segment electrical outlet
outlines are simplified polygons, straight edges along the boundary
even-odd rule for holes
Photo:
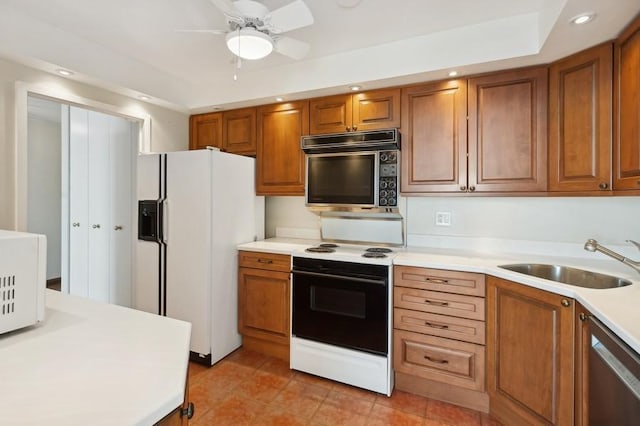
[[[438,226],[451,226],[451,213],[449,212],[436,212],[435,218],[435,225]]]

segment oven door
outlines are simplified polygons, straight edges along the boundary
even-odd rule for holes
[[[298,270],[294,267],[293,273],[292,332],[294,336],[310,340],[376,354],[384,355],[388,354],[388,279],[379,277],[337,275],[329,272],[315,272]]]

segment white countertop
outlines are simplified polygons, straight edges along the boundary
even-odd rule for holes
[[[634,350],[640,353],[640,276],[632,269],[612,259],[592,259],[586,258],[533,255],[520,253],[514,254],[490,254],[454,249],[411,247],[394,249],[397,253],[393,259],[393,265],[401,265],[481,273],[494,276],[576,299],[611,329]],[[509,263],[541,263],[565,265],[616,276],[630,280],[633,284],[629,286],[611,289],[597,290],[568,285],[521,274],[497,267]],[[283,254],[291,254],[306,247],[317,244],[317,240],[301,240],[289,238],[274,238],[266,240],[239,245],[238,250],[259,251]]]
[[[188,364],[191,327],[189,323],[47,290],[45,322],[0,336],[0,423],[14,425],[150,425],[160,420],[183,403]]]

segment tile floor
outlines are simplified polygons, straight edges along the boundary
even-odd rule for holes
[[[193,426],[292,425],[334,426],[341,425],[374,425],[471,426],[500,425],[487,414],[395,390],[390,398],[379,394],[289,369],[286,362],[240,348],[210,368],[191,362],[189,374],[189,398],[195,405],[195,414],[189,424]]]

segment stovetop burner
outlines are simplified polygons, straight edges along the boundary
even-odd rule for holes
[[[383,247],[372,247],[366,249],[365,252],[372,253],[390,253],[394,251],[390,249]]]
[[[362,257],[369,258],[384,258],[388,256],[384,253],[386,252],[375,251],[371,251],[368,249],[362,255]]]
[[[336,244],[332,243],[322,243],[318,245],[318,247],[331,248],[335,248],[340,247]]]
[[[317,253],[332,253],[336,250],[332,247],[327,247],[320,245],[322,246],[314,247],[310,247],[305,250],[306,252]]]

